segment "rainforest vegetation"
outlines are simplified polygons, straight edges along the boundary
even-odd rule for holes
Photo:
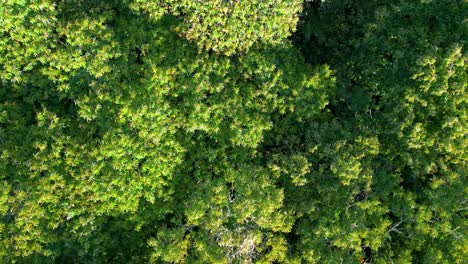
[[[0,0],[0,263],[363,263],[467,263],[468,170],[467,59],[468,1],[462,0],[52,0]]]

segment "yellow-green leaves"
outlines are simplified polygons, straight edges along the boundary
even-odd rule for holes
[[[301,1],[293,0],[260,0],[248,1],[244,0],[236,1],[215,0],[213,1],[183,1],[179,3],[179,12],[184,18],[184,22],[178,29],[181,35],[194,42],[203,50],[212,50],[218,53],[229,55],[247,51],[253,44],[260,43],[277,44],[287,37],[294,31],[298,18],[298,14],[301,9]]]
[[[212,51],[216,53],[230,56],[246,52],[256,44],[264,44],[273,45],[278,44],[291,35],[294,30],[299,19],[299,14],[302,8],[302,1],[294,0],[219,0],[202,1],[172,0],[144,1],[138,0],[131,4],[132,8],[141,11],[154,19],[158,19],[165,14],[171,14],[183,20],[176,29],[180,35],[196,44],[200,51]]]

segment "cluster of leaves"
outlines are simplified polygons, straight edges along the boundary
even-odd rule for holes
[[[246,51],[256,43],[261,42],[267,44],[278,44],[292,33],[296,26],[302,6],[302,0],[212,0],[208,1],[198,0],[161,0],[155,1],[137,0],[130,5],[136,10],[143,11],[153,18],[158,18],[166,13],[176,16],[184,22],[177,29],[180,35],[197,44],[199,49],[218,53],[230,56]]]
[[[335,0],[306,2],[297,33],[290,39],[302,9],[302,1],[292,0],[183,1],[177,0],[92,1],[6,0],[0,6],[0,262],[15,263],[311,263],[463,262],[466,245],[466,185],[466,100],[464,92],[467,79],[465,41],[467,4],[460,0],[422,1]]]

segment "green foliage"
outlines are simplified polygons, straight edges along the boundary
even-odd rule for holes
[[[168,13],[176,16],[185,21],[177,28],[180,35],[196,43],[200,49],[212,51],[228,55],[233,55],[247,50],[257,43],[278,44],[285,38],[289,36],[295,28],[301,8],[302,1],[298,0],[220,0],[202,1],[180,0],[165,0],[153,2],[137,0],[132,6],[137,10],[142,10],[149,13],[151,17],[158,17]]]
[[[302,9],[302,1],[180,1],[172,0],[98,1],[6,0],[0,4],[0,263],[392,263],[463,263],[466,249],[466,158],[467,132],[466,95],[467,72],[465,47],[467,4],[463,1],[373,1],[349,0],[307,1]]]
[[[303,23],[295,40],[310,61],[316,63],[328,62],[337,73],[336,97],[328,107],[333,121],[315,122],[305,134],[311,134],[310,148],[314,149],[314,164],[320,164],[316,172],[312,171],[312,175],[331,175],[344,186],[341,192],[338,182],[330,186],[319,180],[312,185],[321,194],[316,198],[317,204],[302,222],[300,245],[306,250],[316,243],[316,250],[311,251],[308,261],[337,259],[355,262],[369,260],[378,263],[398,262],[445,263],[462,263],[466,244],[464,239],[466,211],[463,206],[466,194],[466,104],[465,88],[467,83],[465,42],[467,6],[464,1],[401,1],[397,3],[382,1],[327,1],[308,5],[305,13],[312,14]],[[331,198],[325,198],[332,189]],[[300,194],[294,201],[306,195]],[[330,244],[336,249],[330,252]]]

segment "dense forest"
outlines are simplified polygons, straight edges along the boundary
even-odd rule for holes
[[[2,0],[0,10],[0,263],[369,263],[466,263],[468,257],[467,194],[468,127],[467,62],[468,1],[462,0],[58,0]]]

